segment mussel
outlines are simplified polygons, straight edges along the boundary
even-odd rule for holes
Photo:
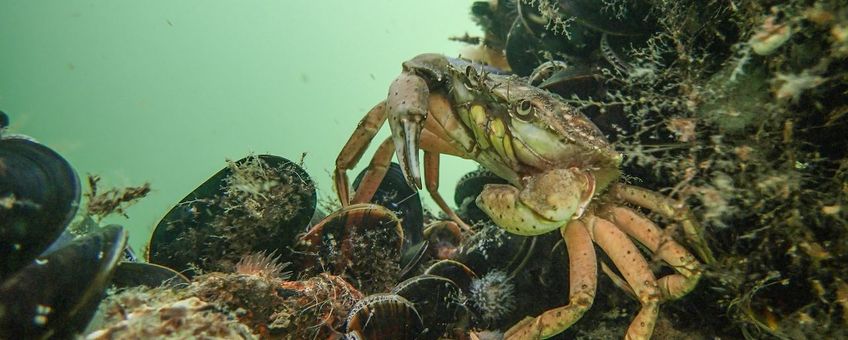
[[[111,282],[116,288],[123,288],[139,286],[156,287],[165,285],[177,287],[183,285],[188,285],[189,281],[185,276],[169,268],[150,263],[122,261],[118,264]]]
[[[159,264],[192,276],[192,267],[207,271],[229,271],[243,255],[260,252],[275,252],[287,259],[297,234],[304,231],[315,212],[317,201],[314,183],[301,167],[285,158],[269,155],[247,156],[234,162],[211,177],[177,204],[159,223],[154,231],[149,244],[148,262]]]
[[[468,326],[469,318],[469,312],[465,305],[465,298],[460,288],[450,279],[438,275],[422,274],[408,279],[400,283],[391,291],[411,302],[427,327],[418,338],[423,339],[439,339],[447,332],[454,329],[463,329]]]
[[[454,257],[457,253],[463,239],[463,236],[459,226],[453,221],[440,220],[429,224],[425,229],[424,234],[429,244],[429,250],[430,256],[436,259],[449,259]]]
[[[389,167],[385,176],[373,196],[369,203],[377,204],[386,207],[394,213],[401,221],[404,231],[404,249],[421,242],[423,229],[423,209],[420,196],[417,191],[410,188],[406,181],[400,166],[396,163],[392,162]],[[353,183],[354,191],[358,188],[366,171],[362,171],[355,179]]]
[[[333,213],[315,225],[306,233],[299,237],[297,249],[299,254],[304,254],[305,258],[301,262],[303,271],[321,269],[339,275],[344,275],[360,290],[367,293],[383,291],[394,284],[400,275],[400,255],[404,232],[400,221],[393,212],[380,205],[365,203],[349,206]]]
[[[616,59],[624,54],[612,56],[608,53],[620,46],[631,48],[635,45],[643,44],[657,28],[653,5],[650,1],[543,0],[539,1],[477,1],[471,6],[472,14],[485,32],[483,44],[487,51],[502,51],[510,70],[520,76],[528,76],[541,64],[552,61],[564,62],[577,70],[578,77],[574,77],[574,70],[560,77],[558,82],[575,80],[577,84],[565,86],[583,91],[579,84],[585,84],[600,73],[594,71],[587,73],[582,65],[618,68]],[[489,62],[500,62],[500,58],[489,56]],[[591,89],[596,89],[600,84],[590,82]],[[608,46],[603,46],[605,37],[609,40]],[[567,92],[566,97],[572,96]]]
[[[5,277],[28,263],[42,252],[60,235],[77,211],[80,195],[80,184],[76,173],[67,161],[54,151],[32,140],[16,137],[7,137],[0,140],[0,278]]]
[[[405,340],[417,339],[424,330],[424,325],[420,315],[415,308],[412,302],[396,294],[384,293],[378,293],[366,297],[356,303],[350,312],[346,324],[346,339],[366,340],[383,339]]]
[[[402,247],[401,264],[403,277],[409,274],[420,264],[428,250],[429,244],[423,237],[423,227],[424,219],[422,202],[417,190],[410,188],[398,163],[392,162],[369,203],[381,205],[388,208],[400,219],[403,230],[404,241]],[[353,183],[354,190],[358,189],[364,176],[369,169],[364,169],[356,178]]]
[[[462,263],[454,260],[441,260],[429,266],[425,271],[424,274],[435,275],[450,279],[452,281],[466,294],[469,292],[471,284],[477,277],[476,273]]]
[[[77,239],[66,246],[47,255],[36,259],[27,266],[13,274],[0,284],[0,339],[21,339],[66,338],[82,331],[93,315],[104,294],[127,241],[127,233],[122,227],[112,225]]]
[[[457,212],[464,221],[472,224],[480,221],[489,220],[489,217],[480,209],[476,206],[476,199],[482,191],[486,184],[506,184],[507,181],[499,177],[490,171],[483,169],[479,169],[468,173],[461,177],[456,186],[454,196],[454,202],[458,208]]]

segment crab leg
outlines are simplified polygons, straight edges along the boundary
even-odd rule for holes
[[[681,203],[664,196],[656,192],[642,188],[621,184],[612,185],[609,192],[614,196],[625,201],[650,210],[675,221],[681,223],[686,238],[688,243],[705,263],[710,264],[716,261],[702,234],[703,230],[697,223],[694,217],[687,207]]]
[[[336,190],[341,204],[344,208],[350,204],[349,197],[349,180],[346,171],[354,167],[359,161],[370,143],[384,123],[387,117],[387,113],[385,109],[385,102],[381,102],[372,108],[359,123],[353,133],[340,152],[336,160],[336,166],[334,179]]]
[[[439,181],[439,153],[429,151],[425,151],[424,155],[425,179],[426,187],[431,197],[444,212],[457,224],[468,232],[473,232],[473,230],[465,223],[458,216],[447,204],[438,191]]]
[[[596,254],[589,234],[583,222],[575,220],[559,230],[565,241],[569,259],[569,304],[564,306],[549,310],[535,318],[527,317],[509,329],[505,334],[504,339],[537,339],[551,337],[563,331],[579,320],[591,306],[595,296],[597,284],[597,275]]]
[[[629,208],[619,207],[608,207],[603,209],[605,217],[609,218],[623,231],[644,245],[657,256],[673,267],[679,273],[665,276],[657,280],[664,299],[677,299],[691,291],[697,284],[701,276],[701,271],[698,263],[694,256],[678,243],[669,237],[663,237],[663,231],[655,224],[647,218]]]
[[[362,178],[360,184],[355,193],[351,204],[366,203],[370,202],[373,196],[379,187],[387,172],[391,163],[392,158],[394,155],[394,146],[390,138],[386,138],[380,145],[374,155]]]
[[[625,233],[620,230],[611,222],[598,217],[587,219],[589,231],[593,239],[611,259],[634,292],[643,306],[628,328],[625,339],[649,339],[653,331],[658,316],[659,304],[661,296],[656,279],[649,267],[648,263]]]

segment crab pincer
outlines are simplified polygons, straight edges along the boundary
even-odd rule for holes
[[[429,87],[424,79],[405,68],[401,75],[397,77],[391,85],[386,103],[386,108],[388,112],[388,118],[397,157],[407,181],[410,187],[422,189],[418,158],[419,148],[419,140],[428,112]]]

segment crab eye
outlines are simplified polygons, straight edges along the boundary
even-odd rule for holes
[[[532,116],[534,112],[534,108],[530,101],[526,100],[521,100],[516,107],[516,113],[519,118],[527,119],[528,118]]]

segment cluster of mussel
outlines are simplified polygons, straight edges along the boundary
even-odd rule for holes
[[[657,62],[661,60],[640,60],[632,52],[648,49],[650,38],[659,30],[654,5],[649,1],[640,0],[626,1],[563,0],[519,0],[515,1],[476,1],[472,6],[472,14],[485,32],[482,44],[490,52],[488,57],[482,57],[489,63],[508,70],[521,77],[527,77],[532,85],[568,98],[577,97],[584,100],[591,98],[597,100],[604,98],[612,90],[621,86],[620,79],[647,72],[652,66],[644,62]],[[586,114],[604,131],[616,131],[611,126],[627,126],[620,111],[601,115],[586,109]],[[651,57],[669,59],[673,57],[665,54]]]
[[[85,332],[93,339],[128,336],[133,318],[152,314],[161,325],[145,325],[145,331],[159,327],[167,331],[146,335],[178,334],[178,327],[188,327],[186,312],[216,313],[250,331],[222,334],[267,338],[421,339],[468,338],[470,330],[503,330],[523,318],[565,302],[565,252],[558,238],[513,236],[498,229],[473,202],[483,185],[503,181],[482,169],[466,175],[457,186],[456,202],[460,216],[478,229],[473,235],[464,234],[453,222],[425,215],[418,193],[408,187],[398,165],[393,164],[370,203],[346,206],[327,215],[318,208],[316,190],[308,174],[295,163],[273,155],[250,156],[233,162],[204,182],[167,213],[153,231],[144,261],[136,258],[127,244],[127,231],[119,226],[94,227],[87,235],[72,235],[66,229],[78,211],[81,191],[77,174],[59,154],[25,136],[3,135],[0,146],[0,338],[33,338],[66,337]],[[122,292],[143,287],[173,291],[171,300],[154,309],[151,295],[135,295],[142,307],[121,306],[117,323],[104,321],[102,315]],[[104,300],[110,287],[119,288]],[[532,261],[534,257],[554,260]],[[172,320],[182,314],[182,322]],[[205,325],[194,330],[212,329]]]
[[[77,211],[80,197],[80,187],[78,177],[67,161],[51,149],[26,136],[3,134],[9,117],[0,111],[0,198],[0,339],[25,339],[54,337],[63,338],[82,331],[95,311],[123,253],[128,234],[120,226],[107,226],[94,233],[74,239],[63,232]]]
[[[539,71],[538,67],[555,60],[560,67],[547,71],[555,71],[556,75],[548,78],[540,87],[556,90],[561,86],[568,86],[571,94],[582,85],[593,84],[592,78],[600,77],[599,68],[613,68],[617,71],[626,71],[630,66],[625,49],[643,45],[649,36],[656,31],[657,27],[650,2],[641,0],[614,2],[586,0],[523,0],[512,2],[477,1],[472,6],[472,12],[485,31],[484,45],[496,51],[502,51],[506,60],[498,62],[520,76],[528,76]]]

